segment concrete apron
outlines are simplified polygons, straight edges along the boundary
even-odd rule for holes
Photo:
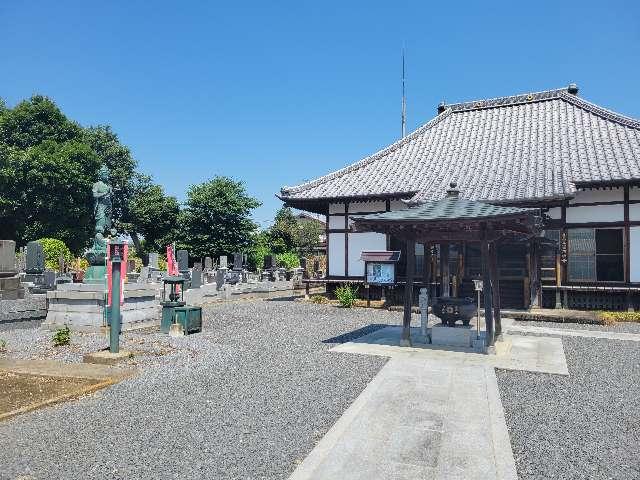
[[[420,348],[399,347],[399,327],[388,327],[356,340],[337,346],[332,351],[391,356],[389,361],[295,471],[289,480],[422,479],[517,479],[516,469],[497,384],[494,367],[521,369],[549,373],[568,374],[561,340],[536,337],[512,337],[512,350],[503,356]],[[381,338],[387,338],[391,344],[383,344]],[[374,342],[367,344],[367,337]]]

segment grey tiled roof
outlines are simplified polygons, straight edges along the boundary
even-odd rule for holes
[[[362,220],[383,222],[390,221],[443,221],[455,219],[465,220],[470,219],[485,219],[499,217],[532,214],[539,210],[526,209],[508,206],[498,206],[478,201],[474,201],[452,197],[447,197],[440,200],[425,202],[407,209],[363,215],[353,215],[349,217],[355,221]]]
[[[572,197],[580,184],[619,181],[640,180],[640,122],[604,109],[582,99],[564,89],[449,105],[442,113],[404,138],[371,156],[340,170],[301,185],[282,188],[280,197],[300,202],[335,198],[398,195],[420,202],[441,198],[449,182],[456,181],[464,198],[497,202],[555,200]]]

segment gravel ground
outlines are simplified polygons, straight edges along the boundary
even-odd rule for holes
[[[399,313],[380,310],[340,309],[330,306],[288,301],[242,301],[204,307],[204,333],[178,339],[150,332],[125,335],[125,344],[147,350],[148,354],[137,359],[141,368],[138,376],[81,399],[16,417],[0,424],[0,478],[14,478],[21,475],[39,479],[60,478],[150,478],[285,479],[309,452],[385,363],[385,358],[328,352],[332,344],[369,331],[378,325],[400,322]],[[49,348],[50,334],[33,328],[3,331],[11,357],[46,357],[78,362],[84,350],[106,345],[106,340],[96,335],[73,335],[75,347]]]
[[[536,479],[618,479],[623,480],[640,479],[640,350],[635,342],[615,341],[586,338],[562,337],[570,374],[569,377],[513,371],[498,371],[497,376],[519,477],[521,480]]]
[[[640,334],[640,323],[628,322],[620,322],[610,326],[602,325],[571,323],[546,322],[544,321],[516,321],[513,325],[530,326],[563,329],[581,330],[604,331],[626,333],[636,333]]]

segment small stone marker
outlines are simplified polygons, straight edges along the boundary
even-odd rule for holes
[[[176,254],[177,261],[178,265],[178,269],[180,272],[189,270],[189,255],[187,250],[178,250]]]
[[[36,241],[28,242],[26,252],[26,266],[25,271],[29,274],[43,274],[45,266],[45,261],[43,249],[42,245]]]
[[[149,279],[150,270],[150,266],[143,266],[140,271],[140,275],[137,280],[137,283],[147,283]]]
[[[127,260],[127,266],[126,264],[127,269],[126,271],[127,273],[131,273],[135,272],[136,266],[135,260],[131,259],[129,260]]]
[[[207,256],[204,260],[204,271],[207,272],[212,270],[213,268],[213,263],[212,258]]]
[[[159,254],[156,252],[150,252],[148,255],[148,268],[153,269],[157,270],[158,268]]]
[[[421,288],[419,295],[420,320],[421,326],[421,334],[426,337],[427,333],[428,317],[428,307],[429,299],[428,292],[426,288]]]
[[[56,284],[56,271],[46,270],[43,273],[43,286],[48,289],[52,289],[55,288]]]
[[[227,256],[225,255],[221,255],[219,258],[219,268],[223,268],[226,269],[228,265],[227,258]]]

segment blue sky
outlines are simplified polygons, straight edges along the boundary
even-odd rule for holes
[[[3,2],[0,6],[0,95],[10,106],[36,92],[52,97],[67,115],[85,125],[110,124],[139,161],[140,168],[181,200],[187,187],[218,174],[244,180],[248,191],[264,203],[254,217],[265,226],[281,203],[273,196],[282,185],[293,185],[350,164],[398,139],[400,132],[400,76],[402,44],[406,46],[408,131],[433,118],[438,101],[454,102],[556,88],[576,81],[584,98],[621,113],[640,119],[640,2],[405,2],[162,2],[122,1],[98,2]]]

